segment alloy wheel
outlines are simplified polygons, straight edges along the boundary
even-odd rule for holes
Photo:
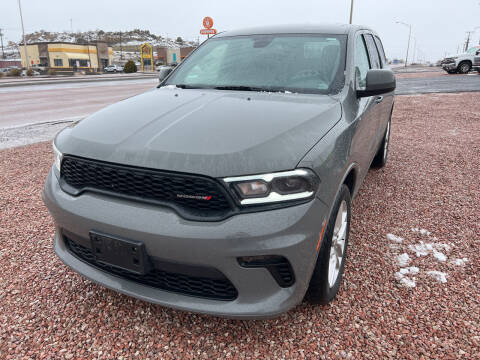
[[[329,287],[332,288],[335,284],[337,280],[339,274],[343,259],[344,255],[348,224],[348,215],[347,204],[345,200],[343,200],[340,205],[338,210],[334,227],[333,232],[331,245],[330,250],[328,277]]]

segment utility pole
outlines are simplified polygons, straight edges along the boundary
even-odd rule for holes
[[[22,30],[23,41],[24,47],[24,54],[26,62],[26,68],[29,69],[30,67],[29,60],[27,52],[27,46],[25,38],[25,34],[24,27],[23,19],[21,6],[21,2],[22,1],[18,0],[19,10],[21,22]]]
[[[464,50],[466,52],[468,50],[470,42],[470,37],[473,32],[471,31],[467,31],[466,34],[467,32],[467,37]]]
[[[121,51],[120,59],[123,60],[123,50],[122,37],[122,33],[120,30],[120,53]]]
[[[412,26],[411,25],[406,23],[400,22],[397,21],[396,23],[406,26],[409,28],[409,34],[407,50],[406,52],[405,67],[407,67],[409,51],[411,39]]]
[[[1,27],[0,29],[0,34],[1,44],[2,54],[2,58],[5,59],[4,47],[3,42],[3,35]]]
[[[354,0],[351,0],[350,18],[349,24],[352,24],[353,16],[353,10],[354,4]]]

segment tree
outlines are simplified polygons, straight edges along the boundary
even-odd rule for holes
[[[124,68],[124,72],[127,73],[132,73],[137,72],[137,67],[134,61],[130,60],[125,64]]]
[[[179,44],[183,44],[183,39],[179,36],[178,38],[177,36],[176,42]]]

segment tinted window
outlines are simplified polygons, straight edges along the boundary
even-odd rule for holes
[[[377,46],[378,52],[379,52],[382,63],[382,65],[388,64],[387,63],[387,62],[384,50],[383,45],[381,41],[378,37],[375,36],[374,39]]]
[[[382,68],[379,55],[372,35],[368,34],[364,36],[367,44],[368,50],[370,56],[371,64],[373,69],[378,69]]]
[[[220,87],[251,87],[271,90],[326,94],[339,92],[344,86],[346,35],[303,35],[255,35],[231,37],[220,37],[209,40],[188,57],[173,75],[167,80],[166,84],[195,86],[211,88]]]
[[[366,84],[366,77],[367,73],[370,68],[370,64],[363,36],[359,34],[356,39],[355,50],[355,68],[356,88],[359,90],[365,88]]]

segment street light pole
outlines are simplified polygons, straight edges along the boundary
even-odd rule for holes
[[[22,1],[18,0],[19,10],[21,22],[22,30],[23,41],[24,47],[24,54],[26,62],[26,68],[28,69],[30,68],[29,63],[29,61],[27,51],[27,45],[25,40],[25,36],[23,19],[21,6],[21,2]]]
[[[354,4],[354,0],[351,0],[350,18],[349,24],[352,24],[353,16],[353,10]]]
[[[409,24],[403,22],[399,22],[397,21],[396,23],[409,27],[409,34],[407,50],[406,52],[405,67],[407,67],[409,51],[411,39],[412,26]]]

